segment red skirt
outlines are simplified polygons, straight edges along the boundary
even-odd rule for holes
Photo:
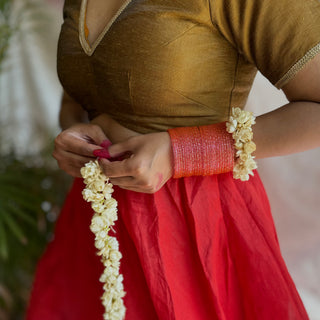
[[[124,276],[126,320],[258,320],[300,320],[309,319],[282,258],[268,201],[257,171],[248,183],[234,180],[231,173],[205,177],[194,177],[169,180],[161,190],[154,194],[144,194],[115,188],[114,197],[118,200],[119,216],[115,229],[123,257],[121,261],[121,272]],[[90,205],[82,199],[81,192],[84,186],[80,179],[76,179],[66,201],[56,226],[55,237],[39,263],[26,320],[102,320],[103,309],[100,298],[103,292],[99,277],[103,270],[94,246],[94,237],[89,228],[92,212]]]

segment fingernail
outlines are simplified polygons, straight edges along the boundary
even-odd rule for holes
[[[107,149],[108,147],[112,145],[111,141],[107,139],[103,141],[100,145],[102,147]]]
[[[97,157],[106,159],[110,159],[111,157],[108,150],[104,149],[97,149],[93,151],[93,155]]]

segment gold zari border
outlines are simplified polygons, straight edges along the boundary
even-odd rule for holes
[[[79,40],[84,51],[88,56],[92,55],[111,27],[121,14],[131,2],[133,0],[125,0],[116,13],[107,24],[104,28],[102,32],[98,35],[97,39],[90,45],[86,37],[85,32],[86,16],[87,4],[88,0],[81,0],[81,3],[79,21],[78,26]]]
[[[282,88],[285,84],[295,76],[305,65],[319,53],[320,53],[320,43],[317,44],[317,45],[312,48],[298,61],[292,66],[289,70],[275,85],[278,89]]]

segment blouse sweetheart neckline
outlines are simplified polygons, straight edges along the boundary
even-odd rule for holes
[[[81,0],[81,2],[78,31],[79,35],[79,40],[83,50],[89,56],[91,56],[99,45],[113,24],[121,14],[128,6],[132,1],[133,0],[126,0],[106,25],[103,30],[93,42],[91,45],[89,43],[86,37],[85,31],[86,25],[86,19],[87,1],[89,0]]]

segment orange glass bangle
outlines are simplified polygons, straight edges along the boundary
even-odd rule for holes
[[[194,127],[180,127],[167,130],[171,139],[173,153],[174,167],[174,178],[194,176],[204,176],[228,172],[233,170],[235,157],[234,141],[231,134],[226,131],[226,122],[204,126]]]

